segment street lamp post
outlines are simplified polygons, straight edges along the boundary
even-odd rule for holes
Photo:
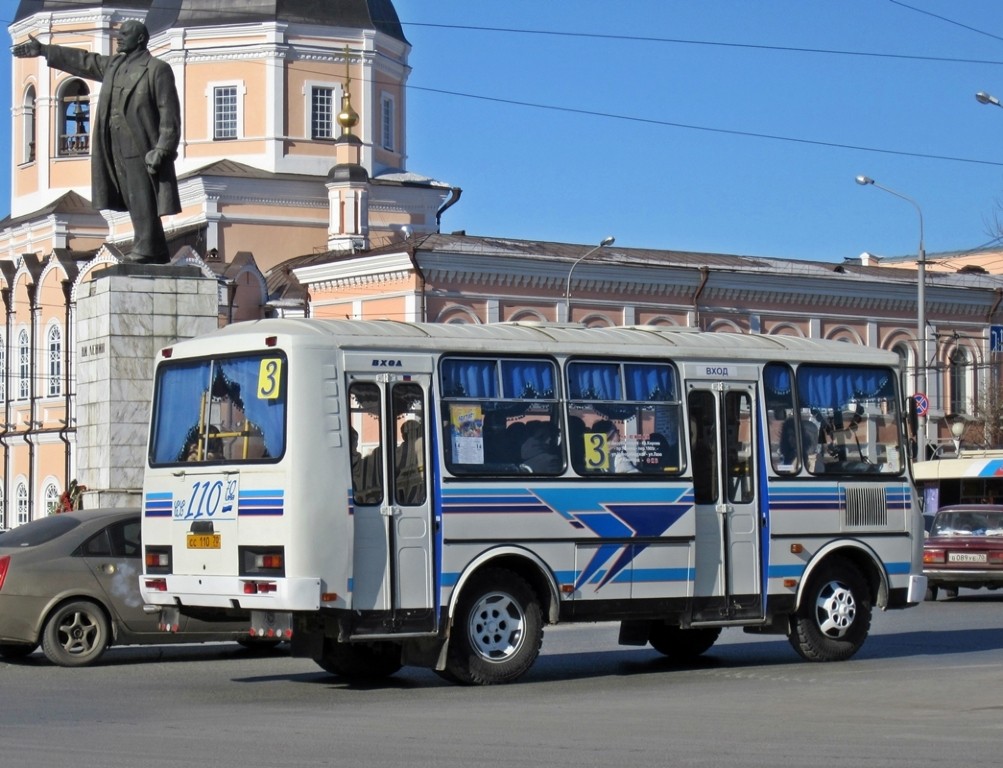
[[[928,382],[926,328],[926,302],[925,293],[926,289],[923,215],[919,204],[911,197],[877,183],[867,176],[860,175],[856,177],[857,184],[873,186],[910,203],[915,209],[919,218],[919,237],[917,271],[917,365],[915,386],[917,391],[928,395]],[[917,460],[926,459],[927,431],[927,415],[918,416],[917,443]]]
[[[613,244],[616,239],[612,236],[608,236],[601,241],[598,245],[594,247],[574,262],[568,272],[565,298],[566,320],[570,322],[570,303],[572,274],[577,266],[583,261],[604,247]]]

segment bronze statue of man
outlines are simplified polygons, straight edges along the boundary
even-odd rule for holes
[[[129,212],[134,231],[133,246],[128,258],[129,262],[161,264],[170,261],[168,247],[160,216],[181,212],[174,162],[180,138],[180,104],[172,70],[168,64],[152,56],[147,49],[149,32],[142,22],[130,20],[121,24],[116,33],[117,53],[109,57],[76,48],[43,44],[29,34],[29,41],[12,47],[13,56],[23,58],[44,56],[49,66],[74,75],[104,83],[97,110],[91,126],[92,180],[92,203],[95,208]]]

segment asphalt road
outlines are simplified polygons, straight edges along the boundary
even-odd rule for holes
[[[848,663],[818,664],[801,661],[783,638],[753,636],[729,629],[696,668],[673,667],[651,649],[617,647],[615,625],[548,627],[541,659],[521,682],[506,687],[468,688],[449,685],[427,670],[406,669],[379,685],[352,686],[326,674],[309,661],[280,652],[257,656],[232,645],[113,648],[96,668],[64,669],[50,666],[39,652],[17,663],[0,663],[0,765],[4,768],[114,768],[306,766],[434,766],[441,768],[552,766],[617,768],[631,766],[886,766],[899,768],[999,766],[1003,752],[1003,594],[963,591],[961,598],[875,616],[872,635],[860,653]]]

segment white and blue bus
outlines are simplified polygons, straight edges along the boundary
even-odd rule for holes
[[[708,651],[724,627],[787,635],[801,657],[821,661],[849,659],[867,638],[873,608],[894,609],[920,603],[926,590],[921,568],[923,529],[903,434],[897,355],[857,346],[785,336],[722,334],[661,327],[586,328],[575,325],[519,324],[472,325],[305,319],[245,322],[163,349],[157,364],[143,497],[144,598],[162,607],[164,628],[176,626],[181,614],[243,617],[252,636],[290,640],[294,654],[312,657],[326,671],[348,677],[380,677],[407,665],[423,665],[458,683],[512,682],[530,668],[541,648],[544,624],[619,621],[621,644],[648,645],[681,662]]]

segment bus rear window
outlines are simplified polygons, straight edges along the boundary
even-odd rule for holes
[[[150,456],[151,465],[181,463],[235,463],[278,460],[284,454],[286,401],[285,373],[286,360],[281,354],[270,352],[266,354],[185,361],[166,361],[158,368],[155,385]]]

